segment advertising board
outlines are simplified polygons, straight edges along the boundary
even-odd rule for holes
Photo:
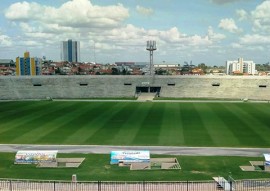
[[[270,154],[264,154],[265,160],[265,166],[270,166]]]
[[[111,151],[111,157],[110,164],[118,164],[120,162],[126,163],[141,162],[150,162],[150,152],[148,151]]]
[[[43,150],[45,151],[40,150],[36,151],[30,150],[21,150],[23,151],[18,151],[15,156],[15,160],[14,163],[17,164],[35,164],[41,162],[52,162],[56,161],[57,152],[59,151],[53,150]]]

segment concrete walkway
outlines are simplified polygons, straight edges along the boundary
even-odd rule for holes
[[[91,153],[104,154],[108,154],[112,151],[121,150],[149,150],[151,154],[179,155],[202,156],[235,156],[258,157],[263,157],[262,153],[270,153],[270,148],[241,148],[219,147],[187,147],[165,146],[121,146],[99,145],[45,145],[11,144],[0,144],[0,152],[16,152],[19,150],[58,150],[59,153]]]

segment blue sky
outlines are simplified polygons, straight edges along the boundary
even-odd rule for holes
[[[113,63],[117,61],[127,61],[144,62],[149,60],[149,53],[145,50],[146,40],[157,40],[157,49],[154,53],[154,63],[173,63],[182,64],[186,61],[191,61],[195,64],[205,63],[209,65],[225,65],[226,60],[235,60],[242,56],[246,60],[252,60],[259,64],[269,62],[270,22],[270,0],[45,0],[26,0],[22,1],[14,0],[1,0],[0,8],[0,58],[7,58],[14,59],[18,56],[22,56],[25,50],[30,51],[31,56],[42,57],[56,61],[60,61],[60,42],[69,39],[80,41],[81,45],[81,61],[95,61],[101,63]]]

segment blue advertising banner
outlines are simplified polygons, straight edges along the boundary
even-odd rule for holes
[[[150,162],[150,152],[148,151],[111,151],[111,157],[110,164],[118,164],[120,162],[126,163],[139,162]]]

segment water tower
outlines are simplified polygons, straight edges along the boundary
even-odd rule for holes
[[[153,51],[156,50],[156,41],[154,41],[150,40],[152,41],[147,41],[147,45],[146,50],[148,50],[150,53],[150,63],[149,67],[150,71],[150,75],[154,75],[155,71],[154,71],[153,56]]]

